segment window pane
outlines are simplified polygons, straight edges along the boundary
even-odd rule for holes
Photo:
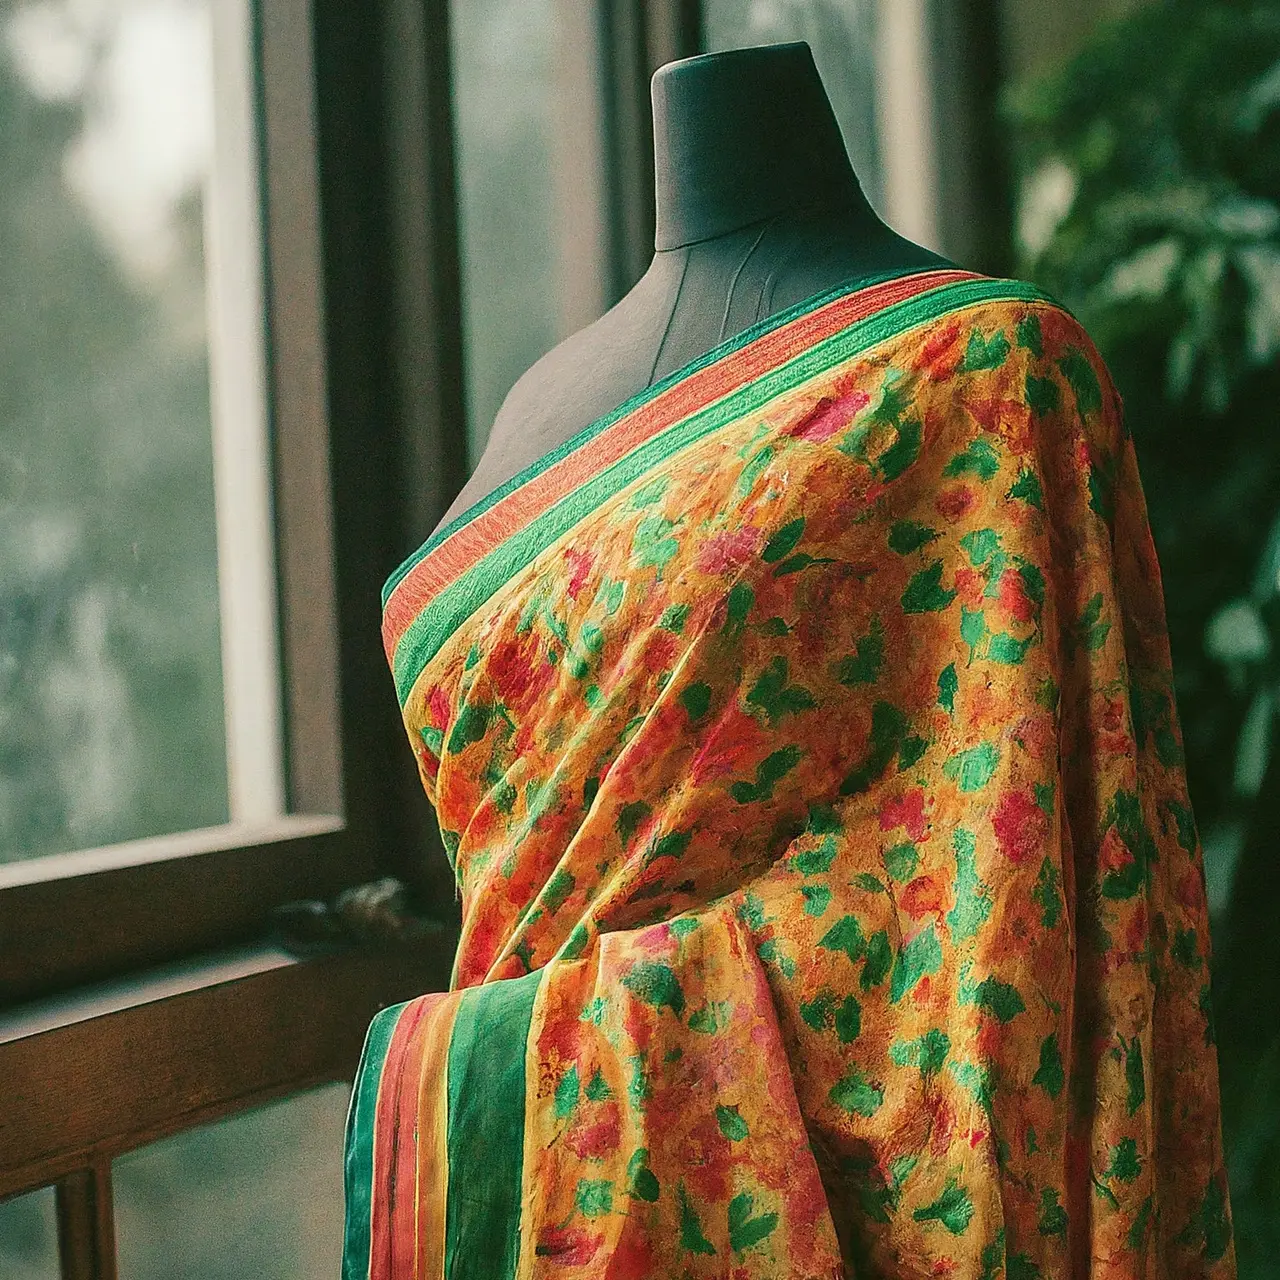
[[[803,40],[808,42],[834,110],[854,167],[869,201],[881,212],[882,181],[877,139],[874,85],[876,80],[874,15],[877,0],[704,0],[705,47],[709,53],[735,48]]]
[[[469,464],[473,470],[485,446],[495,414],[517,377],[559,341],[597,318],[605,310],[607,240],[603,123],[599,92],[600,47],[595,0],[457,0],[451,5],[466,374]]]
[[[553,345],[556,337],[554,192],[552,182],[553,125],[551,96],[554,61],[552,0],[460,0],[451,7],[458,156],[459,216],[462,255],[470,466],[475,467],[499,405],[518,376]]]
[[[314,1280],[340,1274],[343,1227],[343,1136],[349,1088],[335,1084],[172,1137],[116,1160],[113,1171],[120,1280],[172,1280],[179,1257],[182,1280]]]
[[[0,1202],[0,1275],[7,1280],[58,1280],[59,1272],[56,1231],[55,1196],[51,1187]]]
[[[213,141],[210,21],[206,0],[21,0],[0,5],[0,386],[0,862],[224,822],[228,818],[220,645],[202,215]]]

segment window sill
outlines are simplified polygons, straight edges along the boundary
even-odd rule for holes
[[[221,952],[9,1009],[0,1018],[0,1198],[54,1182],[72,1172],[173,1133],[326,1081],[352,1078],[369,1020],[383,1007],[447,985],[456,935],[448,935],[415,950],[347,949],[303,960],[266,944]]]

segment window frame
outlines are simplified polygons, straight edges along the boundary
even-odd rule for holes
[[[0,896],[0,1008],[267,933],[273,908],[299,898],[328,899],[349,885],[390,873],[408,882],[421,903],[452,912],[453,888],[404,735],[379,635],[379,589],[409,540],[462,487],[465,461],[456,429],[462,414],[456,218],[454,214],[447,28],[440,0],[417,16],[418,40],[403,43],[335,0],[259,0],[253,7],[268,412],[274,513],[286,816],[251,828],[230,825],[9,865]],[[399,114],[413,113],[423,140],[414,195],[426,198],[428,235],[402,264],[384,247],[396,197],[390,140],[382,135],[382,105],[398,95]],[[412,350],[429,368],[415,383],[413,449],[405,447],[403,396],[396,395],[396,368]],[[384,301],[421,288],[428,299],[410,318]],[[407,502],[406,474],[429,475],[431,492]],[[388,28],[414,21],[413,5],[394,0]],[[386,92],[379,92],[383,57],[391,63]]]

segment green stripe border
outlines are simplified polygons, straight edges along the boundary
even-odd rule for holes
[[[395,589],[417,563],[460,528],[469,523],[509,494],[648,401],[654,399],[679,382],[766,334],[847,295],[891,281],[948,270],[964,270],[953,263],[940,258],[935,266],[903,272],[892,270],[862,276],[801,300],[790,308],[765,318],[638,392],[618,406],[536,460],[520,472],[461,513],[429,538],[392,573],[382,588],[381,601],[384,609]]]
[[[447,1150],[449,1170],[445,1219],[445,1280],[513,1280],[519,1257],[523,1185],[524,1132],[526,1113],[526,1058],[534,1004],[545,968],[519,978],[499,980],[462,991],[449,1047],[447,1078],[448,1096]]]
[[[777,395],[872,346],[954,310],[996,300],[1037,301],[1059,306],[1055,299],[1029,282],[983,279],[948,283],[891,306],[847,327],[657,435],[587,481],[502,543],[434,597],[404,632],[393,656],[392,668],[398,698],[402,707],[423,668],[461,624],[488,598],[547,547],[613,495],[663,460],[746,413],[754,412]]]
[[[370,1266],[375,1119],[379,1086],[388,1048],[408,1001],[383,1009],[374,1017],[368,1029],[350,1101],[346,1124],[344,1167],[345,1215],[342,1280],[369,1280]]]

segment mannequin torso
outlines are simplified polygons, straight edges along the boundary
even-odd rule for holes
[[[669,64],[655,74],[653,84],[657,218],[654,259],[642,279],[607,313],[548,352],[519,379],[502,404],[479,463],[436,528],[441,528],[502,484],[626,400],[758,322],[820,292],[881,272],[908,272],[953,264],[898,235],[877,218],[858,185],[807,44],[797,43],[705,55]]]

